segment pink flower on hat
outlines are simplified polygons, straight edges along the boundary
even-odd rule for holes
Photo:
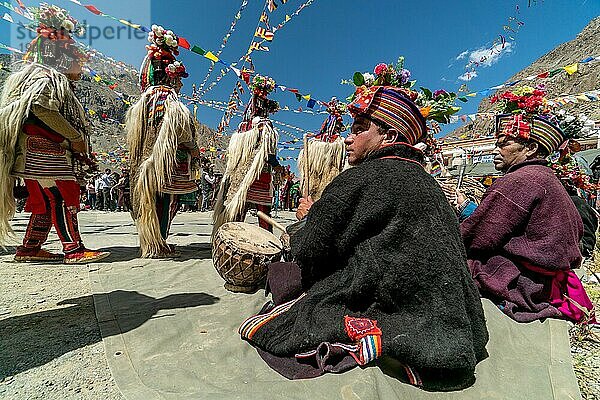
[[[379,63],[374,69],[374,73],[378,76],[384,74],[388,69],[388,65],[384,63]]]

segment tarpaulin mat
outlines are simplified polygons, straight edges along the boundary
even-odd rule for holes
[[[93,285],[95,306],[110,368],[119,388],[127,399],[343,399],[347,400],[404,399],[581,399],[572,366],[566,321],[555,320],[519,324],[506,317],[489,301],[483,300],[490,336],[488,347],[489,357],[477,366],[477,381],[473,386],[462,391],[445,393],[426,392],[401,382],[377,367],[356,368],[343,374],[329,374],[315,379],[290,381],[270,369],[251,346],[239,338],[238,327],[244,319],[258,312],[266,300],[263,289],[252,295],[230,293],[223,288],[223,281],[213,267],[209,242],[210,224],[190,214],[176,218],[172,241],[180,246],[183,256],[175,260],[149,260],[136,258],[135,234],[111,237],[107,234],[94,242],[105,247],[112,245],[116,253],[104,263],[90,265],[90,275]]]

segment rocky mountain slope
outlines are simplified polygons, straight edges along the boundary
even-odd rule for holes
[[[529,66],[511,77],[507,82],[511,82],[566,66],[582,60],[590,56],[600,56],[600,17],[596,17],[578,34],[576,38],[557,47],[537,60]],[[552,99],[567,94],[575,94],[600,89],[600,62],[579,64],[579,71],[570,76],[565,72],[559,73],[552,77],[544,79],[537,78],[531,81],[521,83],[532,86],[544,84],[548,93],[548,98]],[[470,122],[447,135],[444,139],[449,140],[460,138],[469,138],[485,136],[493,132],[493,120],[489,118],[477,118],[475,122]],[[582,113],[596,121],[600,120],[600,102],[583,102],[568,104],[562,107],[574,115]],[[486,97],[481,103],[478,110],[479,113],[494,112],[493,106]]]

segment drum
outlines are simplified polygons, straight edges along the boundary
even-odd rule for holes
[[[222,225],[215,234],[212,257],[214,265],[218,273],[226,282],[224,286],[227,290],[234,292],[253,293],[264,283],[266,276],[268,263],[280,261],[283,246],[280,240],[271,233],[257,226],[241,222],[230,222]]]

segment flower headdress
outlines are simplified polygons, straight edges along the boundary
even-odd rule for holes
[[[532,140],[538,143],[550,153],[554,152],[567,138],[560,126],[557,116],[553,114],[548,106],[545,88],[541,85],[536,87],[522,86],[491,97],[490,102],[496,104],[501,114],[496,117],[496,136],[503,135],[508,137],[519,138],[525,140]]]
[[[152,29],[148,34],[148,41],[150,44],[146,46],[147,54],[140,70],[140,83],[143,92],[147,87],[162,83],[169,83],[163,80],[172,81],[181,78],[186,78],[189,76],[183,63],[175,58],[179,53],[179,38],[170,30],[166,30],[163,26],[152,25]],[[155,75],[164,73],[162,78]]]
[[[76,47],[72,35],[81,36],[84,34],[84,28],[65,10],[57,6],[44,3],[40,3],[40,7],[32,8],[35,22],[35,27],[38,35],[29,45],[28,49],[23,60],[36,62],[42,64],[46,64],[64,71],[69,69],[74,60],[83,65],[88,60],[88,56],[82,51]]]
[[[32,8],[34,18],[38,25],[38,34],[41,29],[51,29],[55,31],[63,31],[63,33],[73,34],[77,36],[81,36],[86,32],[83,26],[79,25],[78,21],[74,18],[65,10],[55,5],[50,5],[46,3],[40,3],[40,6]]]
[[[494,104],[498,103],[500,111],[507,114],[520,114],[532,116],[535,115],[545,115],[549,114],[548,103],[545,97],[546,93],[544,86],[542,85],[536,87],[524,86],[513,89],[491,97],[490,102]]]
[[[432,91],[426,88],[421,87],[419,92],[413,89],[417,81],[411,79],[411,72],[404,68],[404,57],[400,57],[396,64],[388,64],[380,63],[374,68],[373,73],[355,73],[352,82],[356,87],[355,93],[348,99],[350,103],[347,108],[353,116],[360,114],[371,114],[375,118],[395,128],[408,139],[412,145],[425,139],[427,135],[427,120],[434,121],[438,123],[448,123],[451,116],[461,109],[454,104],[457,98],[456,94],[442,90]]]
[[[249,85],[251,90],[253,94],[264,98],[275,89],[276,84],[274,80],[268,76],[264,76],[257,74],[253,78]]]
[[[327,111],[329,114],[328,118],[323,122],[319,134],[315,137],[321,141],[330,142],[334,142],[345,129],[343,118],[343,114],[347,113],[347,107],[343,102],[339,102],[337,98],[333,97],[327,104]]]
[[[591,182],[590,175],[583,166],[579,164],[575,156],[570,152],[563,156],[559,150],[548,157],[549,166],[550,166],[563,185],[571,192],[577,189],[583,190],[589,193],[598,190],[598,185]]]
[[[279,110],[279,104],[277,101],[266,98],[276,88],[276,82],[271,77],[256,74],[248,84],[252,92],[252,97],[245,108],[242,121],[239,126],[239,131],[244,131],[250,129],[252,125],[252,121],[254,117],[261,117],[265,118]]]
[[[591,182],[589,168],[585,168],[577,159],[576,153],[581,150],[581,146],[576,140],[588,136],[592,132],[588,132],[589,124],[590,119],[582,114],[576,117],[563,110],[559,110],[550,114],[550,119],[560,127],[566,139],[558,149],[548,157],[549,164],[568,191],[572,192],[578,189],[588,192],[592,192],[598,190],[598,185]]]

